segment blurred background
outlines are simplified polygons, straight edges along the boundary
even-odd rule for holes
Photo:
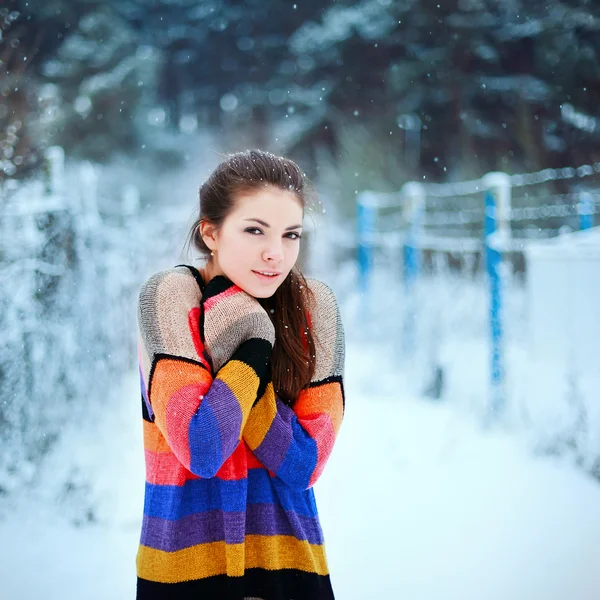
[[[340,598],[596,599],[600,583],[600,302],[600,3],[596,0],[394,0],[276,2],[267,0],[0,0],[0,539],[0,571],[7,598],[128,598],[134,595],[136,549],[142,517],[144,474],[136,342],[136,302],[140,284],[155,271],[195,260],[183,247],[197,208],[197,189],[226,153],[257,147],[297,160],[315,186],[318,200],[307,213],[301,260],[306,274],[327,280],[340,300],[347,337],[346,418],[329,466],[316,488],[335,591]]]

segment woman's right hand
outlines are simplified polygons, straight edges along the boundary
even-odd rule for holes
[[[272,348],[275,342],[275,329],[270,317],[258,301],[224,276],[219,274],[207,283],[202,294],[200,324],[200,329],[205,349],[211,361],[214,375],[228,361],[241,344],[252,338],[264,339],[269,342]]]

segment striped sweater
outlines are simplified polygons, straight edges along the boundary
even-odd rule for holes
[[[137,599],[326,600],[333,598],[323,538],[313,488],[330,456],[345,410],[342,376],[344,360],[344,333],[335,296],[322,281],[307,280],[315,299],[309,307],[309,320],[315,343],[316,367],[313,379],[290,408],[275,395],[269,372],[270,345],[258,338],[242,343],[213,377],[203,345],[199,320],[203,283],[197,270],[181,266],[154,274],[141,287],[138,307],[139,357],[146,472],[144,511],[137,561]]]

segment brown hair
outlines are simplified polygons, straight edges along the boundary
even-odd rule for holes
[[[241,193],[257,190],[267,185],[294,192],[305,210],[308,200],[308,182],[296,163],[288,159],[258,150],[248,150],[230,155],[218,165],[199,190],[199,213],[188,234],[188,248],[190,242],[211,261],[210,252],[200,234],[200,222],[205,220],[218,229],[235,206],[236,198]],[[294,404],[300,391],[309,384],[314,374],[315,366],[315,348],[307,313],[307,303],[311,291],[296,264],[272,297],[257,299],[274,323],[277,342],[274,347],[271,359],[272,380],[275,391],[280,399],[290,406]],[[297,331],[297,336],[288,334]]]

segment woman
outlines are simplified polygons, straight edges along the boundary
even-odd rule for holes
[[[304,278],[296,266],[307,194],[303,176],[296,163],[258,150],[233,154],[220,164],[200,189],[200,211],[189,236],[197,249],[208,258],[202,270],[184,264],[155,274],[141,288],[138,307],[139,347],[146,469],[144,516],[137,560],[137,599],[323,600],[334,598],[313,489],[332,451],[345,409],[342,376],[344,357],[344,335],[336,298],[323,282]]]

